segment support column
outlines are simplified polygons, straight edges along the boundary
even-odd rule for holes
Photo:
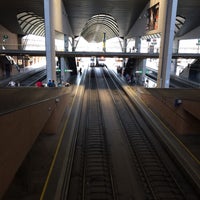
[[[75,50],[75,39],[76,38],[72,37],[72,52],[76,51]]]
[[[141,74],[137,74],[137,84],[142,85],[144,85],[145,78],[146,68],[146,60],[148,59],[138,59],[137,69],[138,71],[142,71],[142,73]],[[141,39],[140,37],[136,37],[135,40],[135,52],[136,52],[140,53],[141,51]]]
[[[173,43],[173,53],[178,53],[179,49],[179,39],[175,39]],[[177,59],[173,59],[173,67],[174,67],[172,71],[173,74],[176,75],[177,65]]]
[[[53,4],[53,0],[44,0],[44,4],[45,22],[45,36],[46,54],[46,59],[47,77],[47,81],[50,80],[55,80],[56,82],[56,73],[55,52],[55,32],[53,14],[53,8],[54,8]]]
[[[162,88],[169,88],[170,76],[170,72],[172,56],[173,41],[174,37],[174,32],[176,16],[178,0],[167,0],[162,2],[165,3],[163,11],[163,16],[160,16],[160,19],[163,19],[163,26],[161,36],[161,48],[159,58],[159,66],[157,80],[157,87]]]
[[[136,37],[135,40],[135,52],[139,52],[140,54],[141,50],[141,41],[140,37]]]
[[[64,35],[64,49],[67,53],[68,51],[69,45],[68,41],[68,37],[65,33]]]
[[[103,36],[103,52],[106,52],[106,33],[104,31]]]
[[[23,50],[22,37],[23,36],[18,35],[17,38],[18,44],[18,48],[19,50]]]
[[[125,37],[123,40],[123,52],[126,53],[127,51],[127,39]]]
[[[123,45],[122,49],[123,53],[126,53],[127,51],[127,39],[125,38],[123,38]],[[126,63],[126,58],[123,58],[123,67],[125,67]]]
[[[67,58],[61,57],[61,82],[63,83],[67,81],[70,75],[71,74],[66,72],[66,71],[69,67],[68,64],[69,66]]]

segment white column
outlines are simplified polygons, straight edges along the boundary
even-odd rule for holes
[[[170,77],[170,71],[172,56],[173,42],[174,36],[174,32],[176,17],[177,8],[178,0],[167,0],[162,2],[165,3],[164,9],[162,13],[163,13],[163,15],[159,17],[161,21],[163,18],[163,29],[161,35],[161,48],[159,58],[159,66],[157,80],[157,87],[162,88],[167,88],[169,87]]]
[[[46,52],[47,76],[47,81],[50,80],[55,80],[56,82],[56,74],[55,51],[55,32],[53,14],[53,1],[55,0],[44,0],[44,4],[45,22],[45,38]]]

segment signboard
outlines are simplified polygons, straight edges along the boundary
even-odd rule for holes
[[[159,12],[159,3],[156,4],[148,9],[147,12],[147,31],[157,30],[158,28]]]
[[[199,41],[195,44],[198,46],[200,45],[200,39],[197,40]]]
[[[8,39],[8,35],[4,35],[2,36],[3,38],[3,42],[4,42]]]

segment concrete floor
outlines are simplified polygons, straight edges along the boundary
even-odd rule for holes
[[[40,195],[46,179],[52,159],[54,154],[59,137],[59,134],[52,135],[42,134],[41,134],[36,141],[34,145],[19,169],[10,187],[4,197],[3,200],[33,200],[40,199]]]

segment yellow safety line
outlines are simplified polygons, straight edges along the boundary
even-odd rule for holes
[[[159,120],[161,119],[159,118],[158,117],[147,105],[143,100],[139,97],[141,101],[148,110],[155,116],[158,121],[160,121],[160,122],[170,133],[180,144],[189,154],[198,164],[200,164],[200,160],[197,159],[199,158],[195,158],[197,157],[186,147],[184,143],[177,138],[175,134],[174,136],[174,133],[165,125],[163,121]],[[134,92],[136,93],[135,90]]]
[[[58,154],[58,152],[60,148],[61,144],[64,134],[67,124],[68,123],[70,114],[68,114],[68,117],[66,121],[65,122],[64,126],[62,130],[61,135],[59,139],[58,145],[57,145],[55,153],[53,157],[53,158],[48,174],[43,188],[40,198],[40,200],[43,200],[47,187],[50,177],[52,173],[53,168],[55,164],[56,159]],[[73,99],[71,108],[69,113],[71,113],[72,108],[75,100],[75,96],[77,95],[78,88],[77,87],[76,93],[74,97]]]

